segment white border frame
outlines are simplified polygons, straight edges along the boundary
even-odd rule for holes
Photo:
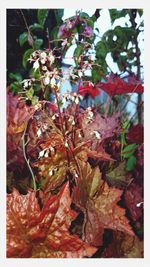
[[[132,267],[140,267],[138,266],[146,267],[150,266],[149,244],[150,240],[150,218],[149,205],[148,203],[150,199],[149,195],[150,187],[150,178],[148,175],[149,171],[148,167],[149,161],[148,155],[149,151],[149,142],[148,140],[150,136],[149,127],[150,123],[149,118],[150,118],[149,113],[150,97],[148,97],[148,90],[150,92],[148,76],[150,71],[148,67],[148,60],[146,60],[150,54],[149,49],[148,35],[150,22],[148,17],[150,17],[148,0],[136,0],[132,1],[130,0],[122,1],[108,0],[110,1],[102,0],[93,0],[89,3],[86,1],[77,0],[72,3],[65,0],[34,0],[30,1],[26,0],[1,0],[0,5],[0,28],[1,26],[0,35],[0,73],[1,71],[0,80],[1,88],[0,99],[0,153],[0,201],[0,266],[12,267],[29,266],[31,267],[35,265],[38,267],[45,266],[43,267],[56,266],[70,266],[74,267],[78,266],[95,267],[99,266],[108,267],[123,267],[127,266]],[[144,125],[145,129],[144,140],[146,144],[145,146],[144,173],[145,178],[144,183],[144,199],[145,203],[144,208],[145,209],[144,216],[145,233],[144,250],[144,259],[102,259],[104,258],[96,259],[6,259],[6,234],[5,236],[6,229],[6,178],[6,25],[6,9],[10,8],[14,9],[23,8],[31,8],[35,9],[42,8],[93,8],[93,6],[96,8],[140,8],[144,9],[145,26],[145,65],[144,63],[145,88],[146,98],[144,95]]]

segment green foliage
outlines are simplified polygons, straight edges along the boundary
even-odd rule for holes
[[[34,47],[35,51],[36,49],[40,49],[43,43],[43,39],[35,39],[34,43]]]
[[[28,32],[23,32],[19,37],[19,42],[20,46],[23,46],[28,40]]]
[[[132,155],[128,157],[126,168],[127,171],[132,171],[136,163],[136,161],[137,161],[135,156]]]
[[[29,26],[29,30],[32,31],[36,31],[41,30],[42,31],[43,30],[43,26],[37,23],[33,23],[35,24]]]
[[[49,11],[48,9],[38,9],[37,17],[38,21],[38,23],[42,26],[44,26],[44,24],[48,15]]]
[[[26,69],[27,68],[28,60],[30,56],[34,50],[35,49],[29,48],[31,49],[26,50],[23,56],[22,63],[23,67]]]
[[[11,79],[15,80],[19,83],[22,82],[22,75],[18,72],[14,73],[10,73],[9,76]]]
[[[54,10],[57,22],[57,24],[63,23],[62,22],[62,18],[64,14],[64,9],[56,9]]]
[[[122,151],[122,155],[124,158],[128,158],[133,155],[133,154],[135,150],[135,148],[138,146],[135,144],[130,144],[126,146]]]

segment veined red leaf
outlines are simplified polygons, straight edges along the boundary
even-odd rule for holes
[[[101,244],[103,231],[105,228],[115,230],[121,231],[129,234],[130,235],[134,235],[128,220],[125,215],[125,209],[122,208],[117,204],[122,194],[122,190],[120,190],[114,187],[109,187],[106,182],[101,179],[101,174],[98,167],[92,170],[90,166],[80,162],[79,164],[81,171],[81,175],[77,182],[78,186],[74,189],[73,199],[76,205],[79,206],[84,213],[85,216],[84,221],[85,228],[84,230],[85,236],[85,240],[95,245],[99,242],[99,246]],[[96,244],[95,239],[97,235]]]
[[[69,229],[71,222],[78,215],[70,208],[71,202],[69,189],[69,185],[65,184],[57,195],[50,194],[44,202],[42,210],[41,211],[34,191],[29,191],[27,195],[20,195],[18,191],[14,190],[13,193],[8,195],[7,202],[7,257],[14,258],[30,258],[28,257],[37,258],[66,258],[90,256],[96,252],[96,248],[84,242],[75,235],[71,235],[68,229]]]
[[[144,92],[144,88],[141,82],[142,81],[137,81],[135,77],[130,78],[130,76],[127,81],[125,81],[118,76],[117,74],[111,73],[109,77],[106,78],[106,82],[101,82],[99,83],[99,87],[103,90],[108,94],[111,96],[123,94],[132,93],[142,93]]]

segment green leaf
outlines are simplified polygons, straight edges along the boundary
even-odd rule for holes
[[[28,33],[26,32],[22,32],[24,33],[20,34],[19,39],[19,43],[21,47],[25,44],[23,43],[26,43],[28,40]]]
[[[135,150],[135,148],[138,146],[135,144],[130,144],[126,146],[122,151],[122,155],[124,158],[128,158],[133,155],[133,154]]]
[[[143,15],[143,9],[137,9],[137,11],[140,17]]]
[[[117,186],[115,185],[121,186],[125,186],[128,182],[128,180],[126,176],[126,172],[125,170],[126,164],[125,166],[126,162],[124,161],[122,162],[115,168],[105,175],[107,175],[107,180],[111,186]]]
[[[34,25],[30,25],[29,29],[32,31],[37,30],[43,30],[43,26],[37,23],[32,24]]]
[[[82,45],[78,45],[74,52],[74,56],[77,66],[78,64],[78,60],[81,55],[83,50],[82,51],[83,47]]]
[[[99,58],[104,58],[104,60],[106,56],[108,51],[106,43],[103,41],[99,41],[96,45],[96,57]]]
[[[62,18],[64,14],[64,9],[55,9],[54,11],[58,25],[59,24],[62,22]]]
[[[121,12],[116,9],[109,9],[109,11],[111,19],[111,23],[115,22],[114,21],[122,16]]]
[[[48,15],[49,11],[48,9],[38,9],[38,15],[37,13],[38,23],[42,26],[44,26],[44,24]]]
[[[22,82],[22,75],[20,73],[16,72],[17,73],[10,73],[9,76],[11,79],[15,80],[19,83]]]
[[[31,54],[32,54],[34,50],[31,48],[27,50],[26,50],[23,56],[22,64],[25,69],[27,67],[28,59],[29,59]]]
[[[92,19],[88,19],[87,21],[87,25],[93,28],[94,28],[94,23]]]
[[[18,93],[22,88],[22,87],[17,81],[10,84],[10,91],[16,93]]]
[[[127,161],[126,170],[128,171],[132,171],[136,163],[136,159],[133,155],[129,157]]]
[[[38,103],[39,99],[37,96],[33,96],[31,102],[32,100],[32,104],[33,106],[36,105]]]
[[[31,100],[33,96],[34,92],[33,88],[30,88],[30,89],[26,91],[26,96],[29,97],[27,98]]]
[[[40,49],[43,43],[43,39],[36,39],[34,42],[34,48],[36,49]]]
[[[37,80],[40,80],[41,75],[39,69],[36,69],[36,71],[33,67],[29,72],[29,75],[33,78]]]
[[[81,18],[89,18],[89,15],[87,13],[83,12],[81,12],[80,15]]]

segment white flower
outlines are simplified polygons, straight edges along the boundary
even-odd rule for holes
[[[56,119],[56,115],[55,114],[52,116],[52,120],[55,120]]]
[[[78,104],[79,104],[79,98],[77,96],[75,99],[75,103]]]
[[[53,175],[53,171],[54,170],[50,169],[49,174],[49,176],[52,176]]]
[[[47,56],[48,55],[44,52],[43,51],[40,55],[40,59],[41,58],[45,59]]]
[[[79,131],[78,137],[81,138],[82,138],[81,133]]]
[[[64,46],[66,45],[68,41],[67,42],[67,37],[62,43],[61,45]]]
[[[33,52],[32,55],[34,57],[36,57],[36,52]]]
[[[49,53],[48,59],[51,65],[52,64],[53,64],[55,60],[55,58],[53,54],[51,53]]]
[[[46,58],[44,58],[40,60],[41,64],[43,64],[43,66],[46,62]]]
[[[51,146],[50,147],[50,151],[53,152],[56,150]]]
[[[95,135],[97,139],[101,139],[101,134],[97,131],[93,131],[93,132]]]
[[[45,150],[41,150],[43,151],[40,151],[39,156],[39,158],[43,157],[45,152]]]
[[[48,156],[48,152],[47,150],[44,156],[46,159]]]
[[[35,70],[36,71],[39,67],[40,66],[38,61],[40,61],[38,59],[34,62],[33,67]]]
[[[46,66],[42,66],[42,69],[43,71],[47,71],[47,67]]]
[[[65,147],[68,148],[69,146],[68,147],[68,142],[66,140],[65,145]]]
[[[82,71],[78,71],[78,76],[81,78],[83,75]]]
[[[52,76],[51,83],[51,87],[54,87],[56,84],[56,79],[53,77]]]
[[[37,132],[37,136],[40,137],[42,133],[40,127]]]
[[[26,79],[24,82],[24,88],[28,88],[28,81]]]
[[[75,125],[75,121],[73,119],[72,124],[73,125]]]
[[[139,208],[143,203],[144,202],[139,202],[141,203],[137,203],[136,206],[137,207]]]
[[[70,122],[72,122],[74,118],[71,114],[68,120]]]
[[[43,80],[43,84],[46,85],[48,85],[50,82],[50,77],[46,76]]]
[[[72,41],[72,45],[76,44],[76,40],[74,38]]]

